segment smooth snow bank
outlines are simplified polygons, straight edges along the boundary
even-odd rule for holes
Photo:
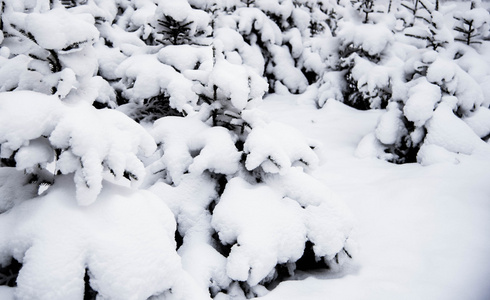
[[[337,194],[344,199],[354,214],[358,224],[356,239],[360,245],[360,253],[339,273],[324,271],[306,273],[296,276],[296,280],[282,282],[277,288],[261,299],[267,300],[282,299],[309,300],[316,299],[361,299],[365,300],[414,299],[446,300],[451,299],[471,299],[478,300],[490,298],[488,279],[490,275],[490,239],[487,232],[490,227],[490,184],[490,160],[482,156],[457,154],[458,164],[449,159],[429,166],[417,164],[396,165],[375,159],[361,159],[354,156],[356,146],[366,133],[373,131],[382,112],[371,111],[361,112],[334,101],[328,101],[323,109],[317,110],[306,96],[280,96],[276,95],[265,99],[262,109],[270,113],[271,119],[293,125],[308,137],[322,141],[326,162],[315,171],[315,175]]]

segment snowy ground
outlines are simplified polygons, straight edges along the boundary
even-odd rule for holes
[[[357,239],[360,244],[360,250],[354,262],[340,274],[321,272],[300,275],[297,280],[283,282],[262,300],[360,299],[365,300],[400,299],[454,299],[477,300],[490,299],[490,234],[490,161],[473,157],[459,157],[460,164],[444,163],[427,166],[417,164],[395,165],[380,160],[356,158],[354,154],[357,144],[364,135],[373,129],[380,114],[376,111],[356,111],[338,102],[329,102],[322,110],[317,110],[309,100],[311,94],[307,93],[302,96],[274,95],[267,98],[261,108],[269,113],[271,118],[295,126],[307,136],[322,141],[326,160],[314,174],[345,200],[356,216],[358,223]]]

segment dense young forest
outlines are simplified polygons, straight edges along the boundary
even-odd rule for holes
[[[282,281],[300,272],[321,269],[340,273],[345,264],[356,259],[358,244],[354,236],[354,217],[344,202],[313,174],[323,161],[322,143],[307,137],[295,127],[271,119],[260,107],[265,97],[279,95],[308,97],[319,112],[335,100],[360,111],[380,113],[375,126],[357,142],[355,157],[380,159],[395,164],[417,163],[426,166],[442,162],[458,162],[462,156],[490,157],[490,16],[485,2],[444,2],[437,0],[245,0],[1,0],[0,5],[0,286],[0,292],[16,299],[238,299],[264,296]]]

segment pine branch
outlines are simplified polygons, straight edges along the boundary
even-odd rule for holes
[[[123,174],[123,177],[129,180],[134,180],[138,181],[138,176],[133,173],[129,171],[125,170]]]
[[[71,8],[76,7],[77,3],[76,4],[76,0],[61,0],[61,4],[67,9]]]
[[[84,41],[75,42],[60,50],[66,52],[71,50],[78,49],[79,49],[81,45],[86,43],[89,41],[87,40],[82,40]]]
[[[405,33],[405,36],[411,37],[423,40],[429,40],[429,37],[428,36],[414,35],[416,34]]]
[[[431,22],[432,21],[426,18],[426,17],[418,15],[416,15],[415,18],[418,19],[425,21],[425,22],[430,24]]]
[[[352,257],[350,253],[344,248],[343,249],[343,250],[350,259],[352,259]]]
[[[10,24],[11,27],[20,33],[24,36],[26,37],[37,45],[39,46],[39,45],[35,38],[30,32],[26,32],[24,29],[20,28],[19,28],[14,24]]]
[[[61,63],[60,63],[57,52],[54,50],[48,50],[48,51],[50,54],[51,55],[47,58],[50,64],[51,71],[54,73],[60,72],[62,69]]]
[[[268,156],[267,159],[275,165],[278,169],[282,169],[282,166],[273,158],[271,157],[273,156]]]
[[[429,12],[430,12],[429,8],[428,7],[424,2],[425,1],[419,0],[418,3],[420,3],[425,10]]]
[[[416,8],[409,7],[407,4],[403,3],[401,3],[401,7],[402,6],[406,8],[411,11],[412,11],[413,14],[415,14],[416,10]]]
[[[467,32],[466,29],[459,27],[455,27],[454,30],[462,33],[466,33]]]
[[[3,286],[12,284],[13,281],[17,278],[18,274],[14,274],[14,273],[10,271],[8,275],[0,274],[0,286]]]

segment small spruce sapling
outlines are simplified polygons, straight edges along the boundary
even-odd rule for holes
[[[445,26],[444,18],[442,14],[437,11],[433,11],[425,10],[428,14],[427,17],[420,18],[421,22],[418,26],[409,27],[405,29],[405,34],[407,37],[411,37],[421,41],[425,42],[425,47],[429,47],[433,50],[436,50],[445,46],[452,41],[452,37],[448,30]]]
[[[373,67],[377,65],[382,65],[382,53],[370,53],[362,48],[362,46],[357,46],[352,43],[348,43],[340,52],[341,62],[340,68],[346,71],[344,77],[346,82],[345,89],[343,92],[344,103],[355,108],[362,110],[366,110],[374,108],[385,108],[391,96],[391,91],[389,86],[378,86],[374,89],[370,89],[367,82],[361,82],[358,77],[358,72],[355,71],[361,64],[365,66],[369,65]]]
[[[157,32],[163,35],[162,39],[157,41],[163,44],[181,45],[182,44],[190,43],[192,39],[190,35],[190,25],[194,22],[185,20],[181,21],[175,20],[172,16],[164,15],[162,19],[158,19],[158,23],[160,26],[160,31]]]
[[[472,0],[470,10],[456,15],[453,17],[458,21],[453,29],[459,34],[455,38],[456,41],[462,42],[466,44],[466,45],[481,44],[485,33],[488,33],[488,29],[490,22],[490,15],[488,11],[478,6],[476,2]]]
[[[247,7],[249,7],[255,4],[255,0],[241,0],[241,2],[245,3]]]
[[[363,13],[363,23],[368,23],[369,19],[369,14],[370,14],[374,12],[373,6],[374,8],[374,0],[359,0],[361,1],[354,2],[353,5],[362,15]]]
[[[431,8],[432,4],[427,1],[429,0],[417,0],[413,1],[403,1],[399,4],[407,10],[408,10],[411,16],[409,17],[402,17],[406,27],[412,27],[417,19],[425,19],[428,23],[429,21],[427,17],[433,9]]]

